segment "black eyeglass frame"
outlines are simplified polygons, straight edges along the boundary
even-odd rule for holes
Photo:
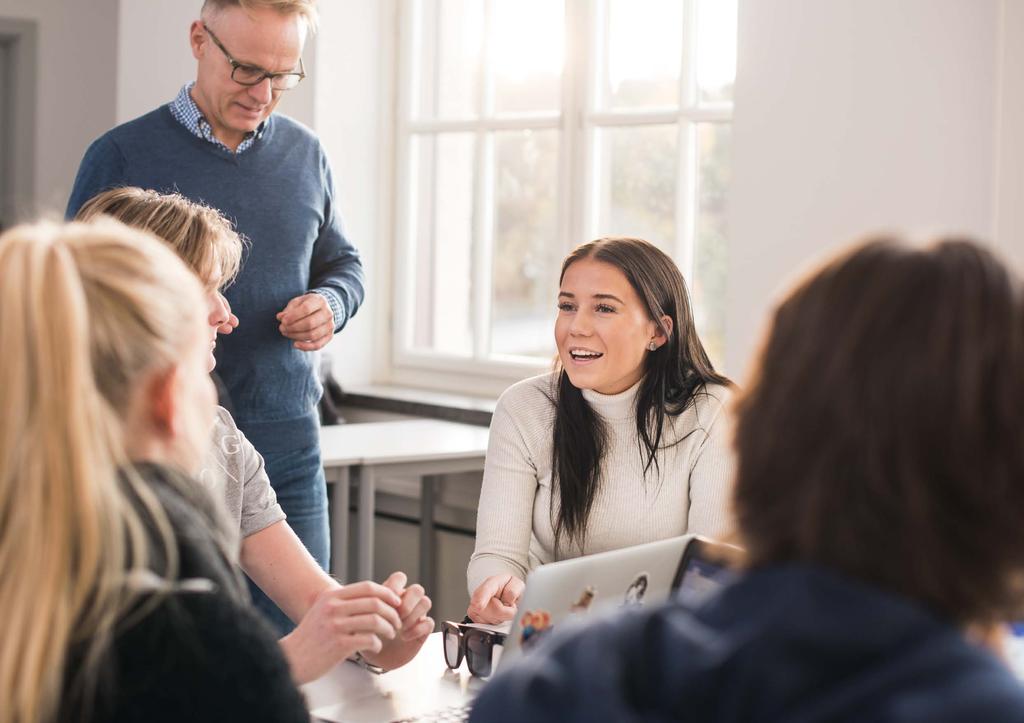
[[[464,623],[473,622],[467,617],[463,622],[445,621],[442,625],[442,646],[447,667],[454,670],[460,667],[464,658],[471,674],[478,677],[489,677],[493,671],[493,649],[495,645],[503,645],[508,636],[504,633],[469,626]],[[449,638],[454,635],[458,641],[455,662],[449,658]],[[482,658],[477,659],[477,653],[470,647],[472,643],[480,645]]]
[[[258,85],[269,78],[271,82],[271,89],[285,91],[293,89],[306,77],[303,60],[300,55],[298,71],[274,72],[267,71],[261,67],[236,61],[223,44],[205,23],[201,23],[203,28],[228,61],[232,68],[231,76],[232,80],[242,86],[251,87]],[[260,73],[260,77],[252,82],[239,81],[236,77],[237,71],[242,68]],[[275,86],[275,78],[280,78],[297,77],[294,85],[286,87]]]

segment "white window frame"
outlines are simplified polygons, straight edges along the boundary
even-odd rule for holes
[[[512,382],[551,369],[550,361],[538,362],[535,358],[491,355],[486,359],[491,308],[492,217],[484,213],[492,175],[484,145],[493,130],[559,129],[559,242],[565,254],[580,242],[596,237],[600,211],[597,201],[600,180],[595,148],[597,133],[603,129],[649,125],[675,125],[680,136],[677,148],[676,236],[672,254],[692,289],[698,194],[696,135],[697,123],[732,123],[733,103],[699,104],[696,76],[697,33],[696,0],[683,0],[683,45],[679,108],[632,110],[596,110],[598,51],[607,36],[607,2],[591,0],[565,0],[565,64],[562,81],[562,111],[557,113],[511,114],[484,119],[484,92],[478,92],[478,119],[412,121],[411,106],[414,96],[412,64],[418,56],[414,33],[411,1],[395,0],[394,95],[394,155],[386,156],[394,171],[390,188],[392,280],[388,311],[390,365],[385,381],[472,393],[496,394]],[[413,184],[407,180],[412,166],[412,137],[416,132],[459,131],[475,133],[473,277],[487,282],[473,284],[473,358],[406,346],[416,321],[410,312],[416,292],[413,280]],[[485,73],[481,73],[477,83],[485,85]],[[570,61],[574,58],[585,58],[585,63]]]

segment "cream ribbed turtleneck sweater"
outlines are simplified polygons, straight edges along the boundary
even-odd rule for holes
[[[639,382],[627,391],[609,396],[584,389],[584,398],[607,424],[608,440],[597,493],[588,521],[585,549],[567,549],[564,539],[558,559],[605,551],[690,533],[719,536],[729,528],[727,510],[734,464],[723,406],[731,392],[723,386],[711,385],[682,415],[667,418],[657,472],[652,466],[646,481],[636,434],[635,403]],[[514,384],[500,397],[492,421],[478,514],[476,544],[467,573],[470,594],[489,575],[511,573],[523,579],[533,567],[555,560],[552,497],[552,463],[555,375],[546,374]]]

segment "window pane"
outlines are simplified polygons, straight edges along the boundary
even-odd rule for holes
[[[601,236],[612,235],[639,237],[649,241],[670,252],[673,247],[675,234],[676,178],[678,131],[676,125],[600,129],[596,135],[597,197],[593,200],[599,210],[597,235]]]
[[[737,0],[698,0],[697,12],[698,18],[697,62],[696,67],[700,103],[729,102],[733,101],[733,90],[736,66]]]
[[[463,355],[472,354],[471,279],[473,202],[474,138],[472,134],[441,134],[416,137],[413,144],[413,155],[416,165],[412,173],[414,222],[411,231],[414,242],[414,262],[412,270],[415,292],[413,314],[413,345],[418,348]]]
[[[419,0],[416,4],[416,21],[414,25],[416,52],[413,59],[414,95],[413,117],[419,119],[476,117],[478,113],[478,84],[483,23],[483,3],[478,0]]]
[[[683,0],[608,0],[607,41],[605,48],[599,107],[628,108],[677,106],[679,102],[679,76],[682,58],[683,22]]]
[[[534,356],[549,356],[553,354],[552,327],[556,302],[557,280],[563,253],[558,237],[558,131],[551,130],[495,133],[495,217],[493,263],[492,353]]]
[[[492,0],[491,39],[488,50],[493,75],[494,91],[494,110],[498,113],[538,111],[556,112],[560,108],[564,26],[564,3],[553,0]]]
[[[695,271],[692,289],[695,320],[702,339],[714,364],[719,367],[724,361],[724,343],[726,308],[726,288],[728,253],[728,192],[731,176],[731,127],[726,124],[702,123],[697,127],[698,181],[696,243],[694,258]]]

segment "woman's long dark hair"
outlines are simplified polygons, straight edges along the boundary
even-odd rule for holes
[[[613,265],[622,272],[644,305],[645,311],[667,338],[667,342],[655,351],[646,354],[643,373],[636,399],[637,442],[645,461],[645,473],[653,466],[658,469],[657,453],[661,445],[666,415],[677,416],[691,405],[695,396],[709,384],[730,385],[730,380],[716,372],[697,334],[684,280],[672,258],[650,243],[636,238],[600,238],[578,246],[563,262],[559,282],[573,263],[588,258]],[[587,520],[597,491],[606,439],[606,427],[558,362],[556,367],[557,387],[553,392],[556,414],[554,427],[552,468],[560,502],[554,525],[556,548],[564,536],[582,548],[585,541]],[[667,315],[673,322],[670,330],[661,321]]]

